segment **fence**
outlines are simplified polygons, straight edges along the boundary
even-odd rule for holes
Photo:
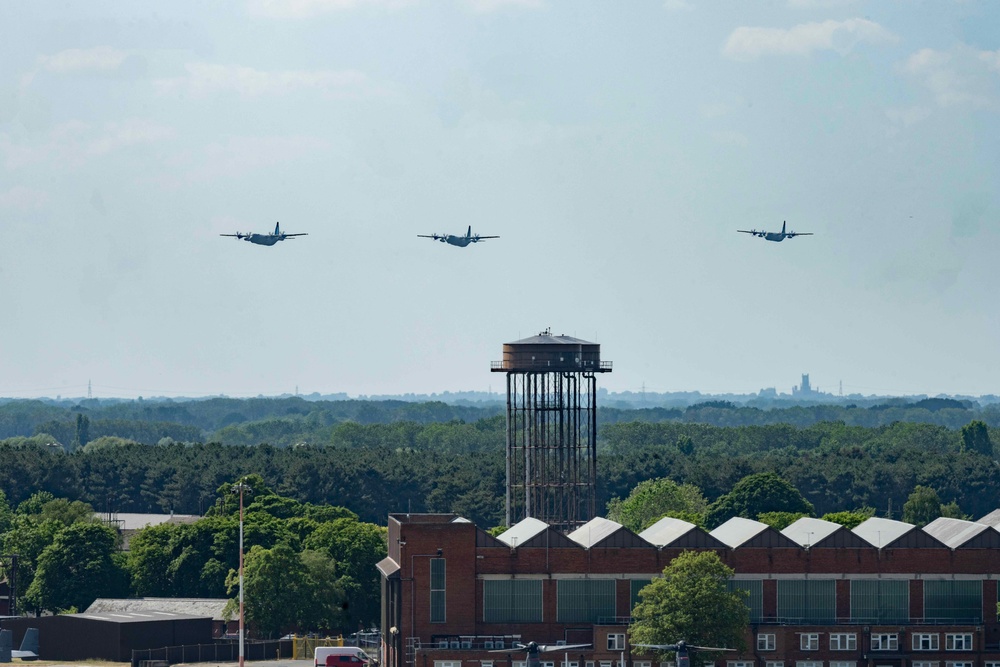
[[[239,660],[239,642],[218,642],[211,644],[165,647],[154,649],[132,650],[131,667],[163,667],[163,663],[167,664],[203,662],[233,662]],[[265,641],[244,641],[244,660],[266,660],[293,657],[293,641],[286,639]]]

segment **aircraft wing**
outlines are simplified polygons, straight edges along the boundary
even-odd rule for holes
[[[309,234],[307,233],[283,233],[282,236],[286,238],[291,237],[304,236]]]
[[[220,234],[220,236],[227,237],[233,237],[242,239],[245,235],[238,233],[236,234]]]
[[[766,233],[765,232],[756,230],[737,230],[738,232],[751,234],[755,236],[762,236]]]
[[[786,237],[790,238],[794,238],[795,236],[806,235],[814,235],[814,233],[806,233],[790,232],[786,232]]]
[[[447,237],[444,236],[446,235],[433,234],[431,235],[417,235],[418,237],[423,238],[429,238],[435,240],[442,240]]]
[[[539,652],[547,652],[562,651],[580,648],[590,648],[592,644],[570,644],[566,645],[538,645]]]
[[[472,238],[474,239],[472,240],[479,241],[489,239],[501,238],[498,236],[476,236]]]

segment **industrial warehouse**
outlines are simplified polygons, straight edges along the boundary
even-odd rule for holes
[[[629,647],[627,629],[639,591],[683,551],[712,550],[736,573],[731,585],[748,591],[751,623],[746,636],[747,653],[726,655],[726,667],[1000,667],[1000,625],[997,617],[1000,535],[1000,509],[975,522],[941,518],[922,528],[890,519],[871,518],[852,530],[820,519],[801,519],[780,532],[756,521],[735,517],[709,533],[682,520],[665,518],[638,534],[600,516],[567,533],[534,518],[524,519],[496,538],[459,516],[446,514],[391,514],[388,522],[389,556],[381,562],[383,647],[386,667],[524,667],[525,652],[512,650],[512,642],[591,644],[591,648],[545,654],[542,667],[653,667],[653,658]]]
[[[547,331],[503,346],[503,359],[492,364],[491,371],[507,373],[506,487],[506,531],[495,537],[455,514],[389,514],[387,557],[378,565],[382,580],[382,642],[385,667],[526,667],[526,653],[513,643],[562,644],[568,649],[547,653],[540,667],[651,667],[654,657],[631,648],[627,630],[641,590],[683,551],[713,551],[735,574],[729,586],[747,591],[750,616],[745,654],[726,653],[726,667],[1000,667],[1000,627],[997,608],[1000,573],[1000,509],[974,522],[941,518],[923,527],[883,518],[871,518],[851,530],[830,521],[803,517],[780,532],[762,522],[734,517],[709,533],[680,519],[664,518],[638,534],[615,522],[596,516],[596,376],[611,371],[611,362],[600,360],[600,345]]]

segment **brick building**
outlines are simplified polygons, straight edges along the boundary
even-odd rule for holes
[[[378,564],[382,577],[382,642],[385,667],[524,667],[524,652],[510,651],[513,642],[591,644],[592,648],[542,654],[542,667],[654,667],[653,658],[629,647],[626,631],[639,590],[685,550],[713,550],[736,573],[730,585],[748,591],[751,618],[744,655],[727,654],[724,667],[1000,667],[1000,627],[997,610],[1000,569],[1000,510],[974,522],[942,518],[924,527],[874,517],[852,530],[818,519],[802,519],[781,532],[752,520],[735,518],[709,533],[677,519],[665,519],[639,534],[599,517],[566,534],[534,518],[524,519],[496,538],[456,514],[390,514],[388,522],[388,557]]]

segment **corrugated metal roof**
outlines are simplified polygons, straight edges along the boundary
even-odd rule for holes
[[[66,614],[65,616],[72,619],[85,619],[119,623],[130,623],[173,620],[178,620],[202,618],[212,620],[209,615],[186,614],[153,610],[141,612],[106,612],[98,614],[94,613]]]
[[[992,529],[989,525],[980,523],[945,517],[939,517],[924,527],[923,531],[942,542],[950,548],[955,549],[984,531]]]
[[[556,345],[560,344],[583,345],[595,345],[595,343],[591,343],[587,341],[573,337],[564,335],[554,335],[544,332],[537,335],[511,342],[505,344],[510,345],[542,345],[549,344]]]
[[[209,616],[216,620],[225,620],[221,614],[228,601],[227,599],[173,598],[147,597],[130,599],[97,599],[83,612],[88,615],[105,615],[115,613],[121,614],[136,613],[148,613],[153,611],[166,612],[186,615]]]
[[[981,518],[976,521],[978,523],[984,524],[1000,528],[1000,509],[996,509],[988,514]]]
[[[639,537],[659,547],[667,546],[686,534],[691,530],[696,528],[696,525],[680,519],[669,517],[664,517],[640,533]]]
[[[515,547],[526,542],[540,533],[548,529],[549,525],[538,519],[531,517],[527,517],[510,528],[506,531],[497,536],[497,539],[511,547]]]
[[[877,517],[872,517],[855,527],[852,532],[877,548],[882,548],[887,546],[915,528],[913,524]]]
[[[604,540],[624,527],[620,524],[602,517],[595,517],[567,535],[568,538],[588,549]]]
[[[795,521],[780,532],[787,537],[803,547],[811,547],[844,527],[840,524],[816,518],[804,517]]]
[[[710,535],[732,548],[737,547],[770,527],[765,523],[739,517],[733,517],[712,531],[711,530]]]

